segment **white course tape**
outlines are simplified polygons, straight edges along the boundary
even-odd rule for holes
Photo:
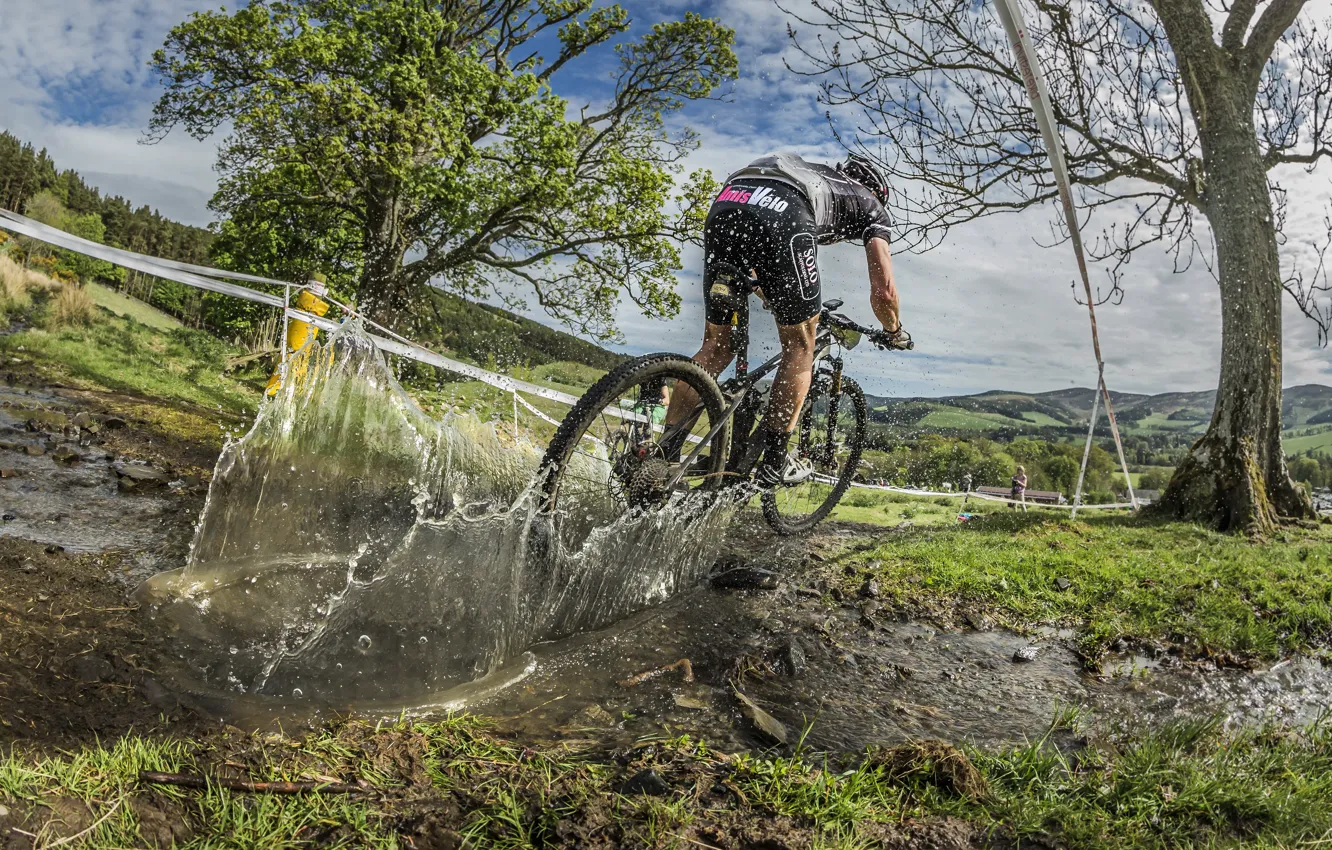
[[[1024,504],[1028,506],[1061,509],[1074,509],[1074,504],[1049,504],[1018,500],[970,491],[966,492],[948,491],[933,491],[882,485],[876,485],[859,482],[852,482],[852,487],[890,492],[919,497],[975,498],[976,499],[1014,504]],[[1091,505],[1086,504],[1075,506],[1079,510],[1134,508],[1135,504],[1126,502]]]

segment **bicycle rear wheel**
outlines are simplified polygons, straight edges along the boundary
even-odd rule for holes
[[[678,354],[651,354],[622,364],[591,387],[563,420],[542,461],[546,474],[542,487],[545,511],[577,505],[600,523],[633,509],[661,506],[671,495],[670,482],[678,470],[682,445],[686,459],[697,442],[687,441],[686,435],[701,439],[725,419],[725,400],[713,377],[690,359]],[[681,480],[692,490],[712,490],[721,484],[731,435],[727,421]],[[686,424],[687,430],[664,427],[663,387],[673,386],[676,393],[684,384],[694,389],[702,401]]]
[[[838,387],[834,387],[832,374],[820,373],[815,377],[790,449],[785,478],[793,483],[783,484],[762,496],[761,503],[765,519],[780,534],[808,532],[831,512],[850,486],[860,460],[867,428],[868,410],[863,392],[855,381],[843,376]]]

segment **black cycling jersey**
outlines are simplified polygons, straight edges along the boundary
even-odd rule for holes
[[[710,297],[719,271],[727,267],[746,273],[754,270],[767,303],[779,325],[797,325],[819,314],[822,287],[817,262],[817,245],[849,240],[890,239],[890,219],[882,204],[866,187],[827,166],[807,162],[792,154],[781,153],[762,157],[731,176],[709,210],[704,231],[705,268],[703,281],[707,322],[724,325],[736,320],[732,308]]]
[[[751,179],[777,180],[795,186],[808,201],[811,207],[820,245],[850,240],[865,243],[876,237],[891,242],[891,218],[882,203],[868,188],[832,167],[823,164],[807,162],[795,154],[780,152],[761,157],[728,177],[727,184],[736,181],[746,182]]]

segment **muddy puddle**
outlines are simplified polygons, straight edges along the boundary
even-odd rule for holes
[[[96,432],[124,426],[123,419],[87,414],[71,399],[45,391],[0,386],[0,536],[13,536],[61,548],[72,553],[102,552],[115,549],[134,550],[143,554],[128,580],[136,582],[167,565],[155,555],[179,523],[179,500],[171,498],[173,478],[165,472],[116,457],[99,444]],[[152,476],[151,487],[143,487],[131,497],[125,491],[135,484],[121,481],[124,473]]]
[[[1042,736],[1059,713],[1078,708],[1090,724],[1155,723],[1172,717],[1221,714],[1234,723],[1315,721],[1332,703],[1332,677],[1317,660],[1292,661],[1255,673],[1178,666],[1126,656],[1088,673],[1057,632],[1027,637],[999,630],[954,632],[827,602],[807,586],[806,557],[814,543],[770,537],[756,517],[664,511],[615,523],[604,521],[594,500],[553,528],[536,520],[530,488],[539,450],[473,420],[432,421],[411,402],[373,349],[353,333],[336,339],[309,367],[317,382],[290,389],[264,409],[250,434],[223,450],[187,563],[162,559],[168,533],[193,519],[178,483],[157,481],[147,492],[124,484],[123,464],[70,431],[78,404],[54,393],[0,389],[0,499],[7,533],[77,552],[119,549],[140,553],[131,571],[140,578],[169,565],[135,594],[169,652],[152,667],[196,711],[246,728],[290,727],[342,714],[425,717],[462,709],[487,715],[523,738],[580,741],[611,748],[661,736],[696,735],[727,751],[785,744],[838,752],[926,737],[1001,747]],[[773,568],[756,589],[719,589],[708,580],[720,556]],[[893,532],[828,525],[818,545]],[[52,443],[78,451],[77,460],[56,460]],[[34,415],[49,416],[48,427],[28,425]]]

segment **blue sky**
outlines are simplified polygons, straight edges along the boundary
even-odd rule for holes
[[[207,224],[206,202],[215,184],[213,142],[198,143],[179,133],[150,148],[138,143],[159,90],[146,64],[168,29],[195,9],[217,7],[198,0],[2,0],[0,15],[0,126],[50,150],[60,166],[75,168],[103,189],[149,204],[182,221]],[[1076,273],[1070,248],[1039,248],[1056,210],[1048,208],[986,220],[955,231],[935,252],[895,257],[905,323],[918,342],[917,352],[893,354],[856,350],[851,365],[870,393],[937,395],[998,388],[1040,391],[1095,383],[1086,309],[1074,303],[1070,287]],[[703,144],[687,166],[711,168],[719,178],[765,152],[786,148],[811,158],[837,157],[813,81],[790,76],[782,62],[790,53],[785,16],[771,0],[631,0],[626,3],[638,30],[691,10],[718,17],[736,30],[741,78],[724,92],[724,101],[693,104],[674,119],[699,131]],[[1102,307],[1099,316],[1109,384],[1116,390],[1146,392],[1214,387],[1219,353],[1219,300],[1215,283],[1198,267],[1186,275],[1173,275],[1168,257],[1143,252],[1131,265],[1123,305]],[[681,316],[669,322],[647,320],[628,304],[619,313],[629,352],[668,349],[693,352],[701,331],[700,253],[689,248],[679,279],[685,301]],[[863,250],[853,246],[833,246],[820,255],[826,296],[844,298],[852,315],[869,322]],[[1332,383],[1328,350],[1318,348],[1312,325],[1287,308],[1286,383]],[[1320,221],[1330,193],[1325,173],[1282,175],[1292,195],[1292,221]],[[571,100],[595,97],[612,66],[613,54],[603,50],[593,63],[558,81]],[[776,337],[765,331],[758,340],[771,351]]]

